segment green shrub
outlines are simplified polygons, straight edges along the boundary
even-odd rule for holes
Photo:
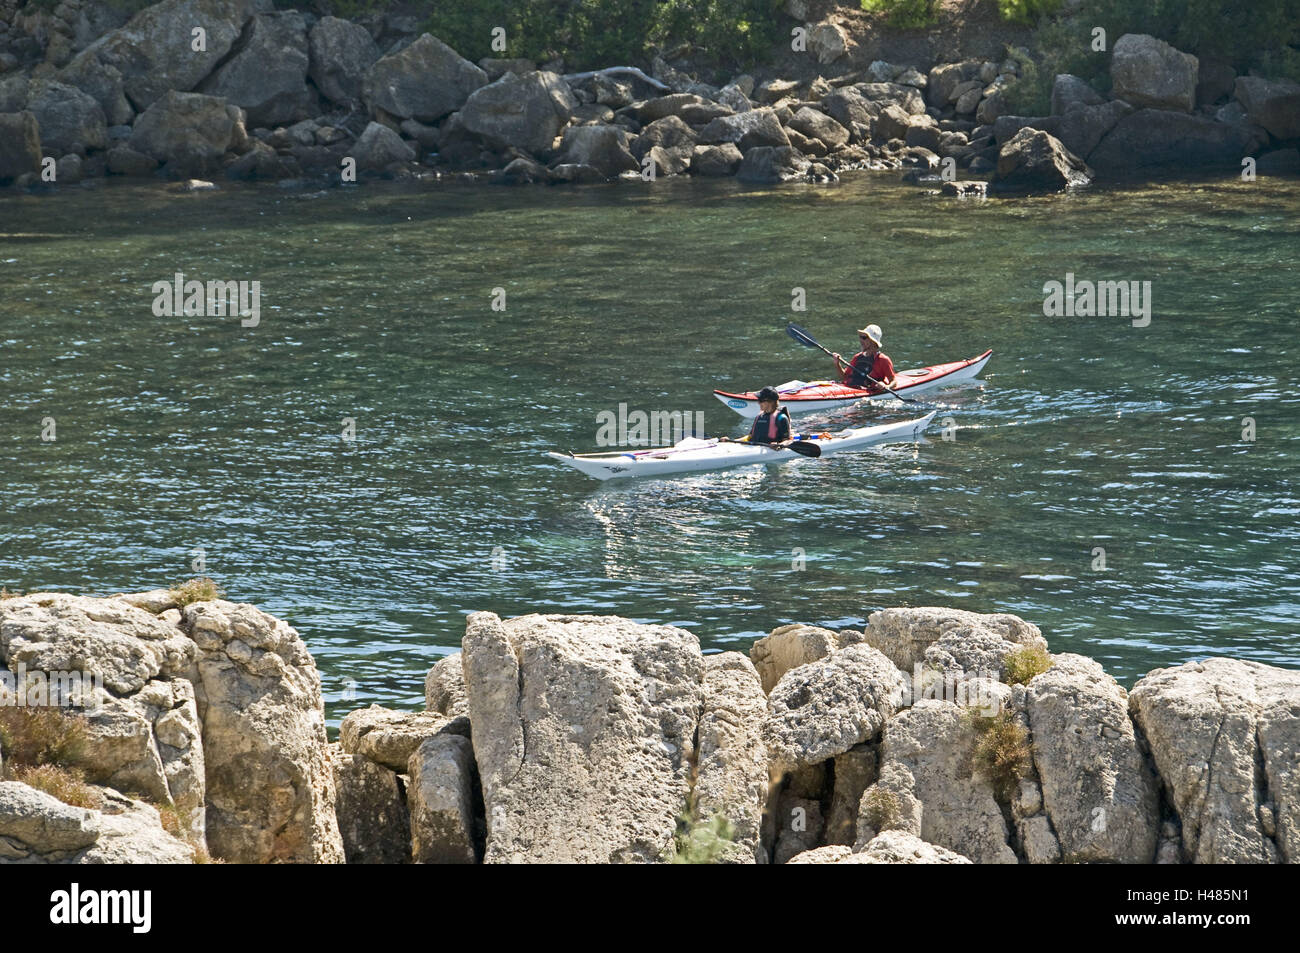
[[[196,602],[217,600],[225,594],[214,581],[206,577],[195,577],[169,590],[180,606],[184,607]]]
[[[735,832],[728,820],[720,813],[703,822],[697,821],[687,815],[679,819],[675,840],[676,852],[670,862],[676,864],[718,864],[729,848],[734,844]]]
[[[968,716],[976,737],[972,753],[972,764],[975,770],[991,783],[998,799],[1008,802],[1015,793],[1021,779],[1027,776],[1031,762],[1028,735],[1009,710],[1003,710],[992,716],[983,715],[972,709]]]
[[[1061,0],[998,0],[998,6],[1001,16],[1008,21],[1019,23],[1032,24],[1044,17],[1056,14],[1061,9]]]
[[[1007,684],[1026,684],[1037,675],[1049,670],[1053,664],[1052,658],[1044,647],[1036,646],[1026,646],[1008,653],[1004,658],[1004,662]]]
[[[937,0],[861,0],[861,8],[868,12],[887,12],[886,22],[892,26],[905,29],[932,26],[937,20]]]

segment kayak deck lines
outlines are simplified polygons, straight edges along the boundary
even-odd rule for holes
[[[599,480],[603,480],[717,470],[764,463],[779,464],[798,458],[800,454],[787,449],[775,449],[755,444],[686,438],[673,446],[637,452],[620,451],[586,454],[550,451],[546,455]],[[880,425],[848,429],[826,436],[816,435],[799,438],[817,442],[823,457],[887,442],[911,441],[918,438],[938,412],[933,411],[924,417]]]
[[[807,381],[793,380],[780,385],[776,388],[782,397],[782,405],[792,413],[804,413],[842,408],[865,399],[895,399],[890,394],[862,388],[853,388],[835,381]],[[977,379],[993,353],[991,349],[970,359],[897,372],[893,390],[910,396]],[[733,411],[747,418],[756,417],[760,411],[756,393],[751,392],[735,393],[714,389],[714,396]]]

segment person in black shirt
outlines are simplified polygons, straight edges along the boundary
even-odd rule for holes
[[[779,406],[779,394],[774,387],[763,387],[757,394],[761,413],[755,417],[749,435],[734,442],[744,442],[768,444],[775,447],[784,447],[788,445],[791,437],[790,416],[786,408]],[[728,437],[721,437],[721,442],[732,442]]]

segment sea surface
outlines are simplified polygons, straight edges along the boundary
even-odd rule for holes
[[[237,186],[187,196],[127,183],[0,199],[0,582],[11,590],[51,589],[103,595],[170,585],[203,571],[235,598],[290,620],[320,665],[331,723],[366,703],[420,708],[427,667],[457,649],[469,611],[607,613],[689,628],[708,651],[739,649],[788,621],[854,628],[883,606],[936,605],[1016,613],[1040,625],[1052,649],[1095,657],[1126,686],[1152,668],[1220,654],[1300,668],[1300,393],[1300,181],[1286,180],[1178,182],[1009,201],[938,200],[885,174],[859,173],[834,186],[765,188],[690,179],[584,187],[435,186],[419,191],[384,183],[319,191]],[[878,323],[898,370],[995,351],[981,384],[937,393],[928,440],[818,460],[651,480],[599,483],[543,456],[549,449],[595,450],[600,416],[640,410],[701,414],[707,434],[743,434],[743,422],[710,393],[827,376],[830,359],[795,344],[782,330],[793,319],[837,351],[854,350],[856,327]],[[1150,281],[1151,323],[1141,328],[1124,316],[1044,316],[1044,283],[1084,280]],[[155,314],[155,282],[185,279],[259,281],[260,318]],[[889,399],[797,422],[802,430],[836,429],[921,414]]]

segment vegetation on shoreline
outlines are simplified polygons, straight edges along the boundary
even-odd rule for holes
[[[22,782],[74,807],[95,808],[101,806],[101,797],[95,789],[85,783],[84,773],[79,766],[86,742],[86,723],[82,717],[70,715],[57,708],[35,708],[0,706],[0,750],[3,754],[5,777]]]

